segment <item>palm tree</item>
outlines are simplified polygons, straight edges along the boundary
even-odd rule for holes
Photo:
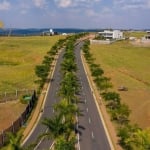
[[[59,95],[63,97],[61,98],[66,98],[68,102],[69,103],[73,102],[76,98],[75,95],[78,90],[79,86],[77,80],[77,79],[74,73],[70,72],[67,72],[64,77],[63,81],[61,83],[60,92],[59,90]]]
[[[21,148],[21,142],[22,134],[19,134],[10,132],[6,134],[8,135],[7,136],[9,140],[9,150],[23,150],[23,148]]]
[[[77,106],[74,104],[68,104],[67,100],[65,99],[62,100],[58,103],[54,105],[54,109],[60,114],[58,115],[61,115],[63,119],[64,117],[65,122],[64,123],[70,122],[73,121],[74,117],[76,113],[79,114],[79,110]]]
[[[57,140],[55,144],[55,150],[75,150],[75,144],[76,140],[75,137],[72,137],[68,142],[63,136],[58,139]]]
[[[64,73],[69,72],[75,72],[77,69],[77,67],[75,63],[74,64],[74,60],[70,59],[64,59],[64,60],[61,65],[62,67],[61,68]]]
[[[62,119],[61,115],[56,115],[52,118],[44,118],[42,122],[42,124],[46,126],[48,128],[48,132],[41,135],[41,137],[53,138],[54,139],[58,138],[60,135],[64,134],[65,128],[65,126],[63,122],[62,124]]]

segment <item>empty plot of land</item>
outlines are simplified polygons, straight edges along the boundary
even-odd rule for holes
[[[106,76],[110,77],[112,82],[114,86],[113,88],[117,91],[118,87],[123,86],[127,87],[129,91],[118,91],[120,94],[123,102],[127,104],[131,110],[131,113],[130,118],[133,123],[138,123],[142,128],[149,127],[150,123],[150,90],[150,73],[149,69],[150,59],[150,48],[148,47],[138,47],[131,44],[127,41],[119,41],[121,42],[117,42],[110,45],[91,45],[91,51],[96,59],[96,62],[100,64],[105,71]]]
[[[14,92],[14,94],[16,90],[30,89],[34,89],[38,88],[34,81],[37,79],[34,72],[35,66],[41,63],[45,54],[48,52],[58,39],[63,38],[60,36],[50,36],[52,37],[44,36],[46,37],[38,36],[35,36],[31,37],[0,37],[0,93],[10,92]],[[18,101],[13,101],[15,102],[0,103],[0,131],[4,130],[3,129],[8,127],[10,123],[12,123],[20,114],[24,109],[26,107]]]

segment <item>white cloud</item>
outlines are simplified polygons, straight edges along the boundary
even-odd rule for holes
[[[54,0],[54,1],[58,7],[66,8],[69,7],[76,7],[81,5],[86,7],[87,6],[91,5],[97,2],[100,2],[102,0]]]
[[[44,8],[46,4],[46,1],[44,0],[33,0],[34,5],[39,8]]]
[[[9,10],[11,6],[11,5],[8,1],[4,0],[1,2],[0,3],[0,10]]]
[[[71,7],[69,6],[73,5],[73,1],[71,0],[55,0],[55,1],[58,5],[60,7],[66,8],[67,7]]]
[[[145,9],[150,8],[150,4],[149,6],[150,2],[150,0],[129,0],[131,1],[123,0],[114,0],[114,5],[118,7],[118,6],[122,9],[126,9],[124,10],[129,9],[141,9],[139,8]]]

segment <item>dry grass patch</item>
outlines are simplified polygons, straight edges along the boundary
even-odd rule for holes
[[[32,37],[0,37],[0,92],[10,91],[18,89],[37,89],[37,85],[33,82],[36,80],[35,72],[34,74],[34,69],[37,64],[40,64],[43,58],[47,51],[49,51],[51,47],[57,40],[61,38],[60,36],[49,37],[47,36],[44,37],[40,36],[36,36]]]
[[[41,64],[42,61],[44,56],[51,48],[60,38],[64,38],[61,36],[50,36],[52,37],[46,36],[35,36],[31,37],[0,37],[0,93],[9,92],[15,92],[15,90],[32,89],[36,89],[37,87],[38,86],[34,82],[37,78],[34,71],[36,65]],[[21,105],[19,101],[17,102],[10,102],[3,104],[0,103],[0,131],[8,127],[23,111],[25,107],[26,106],[22,104]]]
[[[115,90],[119,89],[117,88],[122,85],[128,87],[129,90],[126,92],[120,92],[121,97],[123,102],[124,102],[130,106],[128,107],[132,110],[131,117],[130,115],[131,122],[139,124],[140,126],[144,128],[150,126],[150,91],[149,93],[150,87],[150,73],[149,69],[150,59],[150,51],[148,47],[135,47],[132,45],[127,41],[120,41],[122,42],[117,42],[110,45],[91,45],[91,51],[96,59],[96,63],[102,64],[101,65],[104,70],[105,70],[106,76],[111,77],[114,88]]]

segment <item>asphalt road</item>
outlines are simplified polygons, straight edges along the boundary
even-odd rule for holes
[[[80,101],[80,102],[78,105],[82,115],[78,117],[78,122],[79,140],[79,150],[111,150],[105,131],[100,117],[94,100],[93,93],[90,88],[87,78],[87,76],[84,70],[81,58],[81,53],[80,53],[83,42],[82,42],[77,45],[76,44],[75,52],[78,69],[77,75],[81,86],[81,91],[79,95]]]
[[[49,118],[53,116],[54,112],[53,108],[52,106],[59,101],[59,97],[57,95],[59,85],[61,80],[60,73],[60,65],[63,59],[64,49],[60,54],[57,60],[56,66],[54,72],[52,79],[53,79],[50,84],[50,87],[48,91],[47,91],[48,93],[46,99],[44,108],[42,112],[41,113],[41,117],[39,121],[27,140],[26,141],[23,146],[25,147],[35,142],[38,136],[43,133],[46,132],[46,128],[45,126],[41,124],[41,122],[43,119],[43,118],[47,117]],[[35,148],[34,150],[44,150],[49,148],[52,144],[52,140],[48,140],[44,139],[42,140],[41,140]]]
[[[111,150],[101,119],[100,119],[96,105],[94,101],[93,93],[92,92],[89,85],[86,74],[84,70],[82,62],[80,53],[83,42],[81,42],[75,46],[76,64],[77,62],[78,70],[77,75],[81,86],[81,90],[79,94],[80,102],[78,105],[83,115],[78,117],[78,130],[80,134],[79,135],[79,145],[78,150]],[[58,59],[56,65],[53,76],[53,82],[52,80],[49,90],[46,92],[48,92],[43,112],[41,112],[41,117],[37,125],[29,137],[24,144],[25,147],[36,141],[37,137],[44,132],[46,132],[46,127],[41,124],[42,119],[45,117],[51,117],[54,113],[54,111],[52,107],[55,103],[59,101],[59,98],[57,97],[57,93],[60,81],[61,81],[60,72],[59,74],[60,68],[60,64],[62,61],[63,54],[64,52],[60,53],[60,54]],[[48,140],[44,139],[45,140],[41,140],[35,148],[34,150],[44,150],[49,148],[52,144],[52,140]]]

